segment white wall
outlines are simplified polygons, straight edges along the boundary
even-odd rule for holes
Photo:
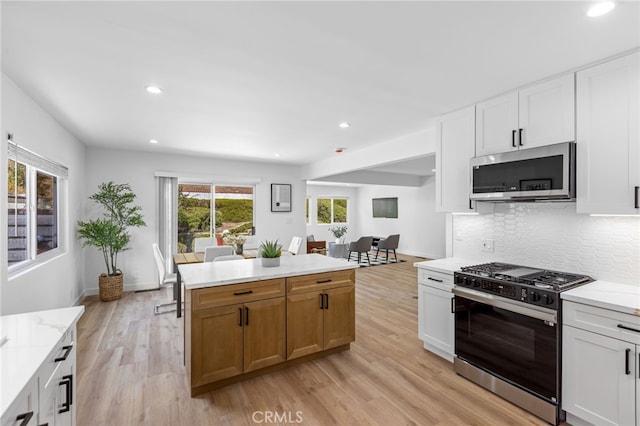
[[[307,185],[307,195],[310,199],[310,214],[309,223],[306,228],[306,235],[313,234],[316,241],[327,241],[327,243],[335,241],[335,238],[328,228],[334,225],[324,224],[317,224],[317,216],[316,201],[318,197],[322,198],[328,196],[344,197],[348,198],[347,209],[348,232],[345,236],[345,242],[356,240],[359,236],[357,232],[359,216],[357,205],[358,199],[357,194],[358,190],[357,187],[351,186],[311,185]]]
[[[593,217],[588,215],[576,214],[575,203],[495,203],[495,213],[472,216],[453,216],[453,256],[479,261],[500,261],[528,266],[585,274],[597,279],[632,284],[640,286],[640,217]],[[494,252],[482,252],[482,239],[494,239]]]
[[[429,258],[441,258],[445,256],[445,214],[435,212],[435,177],[428,177],[422,187],[415,188],[409,187],[367,186],[358,189],[358,224],[357,231],[358,235],[370,235],[383,237],[393,234],[400,234],[398,252],[411,255]],[[383,198],[386,197],[398,197],[398,219],[372,217],[372,198]]]
[[[1,210],[3,219],[0,228],[1,254],[2,252],[0,283],[1,298],[0,311],[2,315],[72,306],[82,294],[84,273],[81,244],[75,237],[75,222],[82,217],[85,194],[85,146],[58,123],[7,77],[2,73],[2,150],[1,163],[4,168],[1,186],[3,191]],[[5,253],[7,248],[6,161],[6,132],[14,133],[15,141],[26,148],[40,155],[65,166],[69,169],[69,178],[67,182],[67,198],[65,207],[68,213],[68,222],[62,223],[59,230],[61,244],[65,244],[66,250],[62,254],[15,277],[8,276]]]
[[[305,236],[305,198],[306,184],[300,177],[300,168],[296,166],[257,163],[181,155],[87,148],[87,177],[85,198],[96,192],[99,184],[103,182],[129,183],[137,196],[136,203],[141,206],[147,227],[133,230],[130,250],[120,254],[119,268],[125,273],[125,291],[157,287],[157,276],[151,246],[158,239],[157,210],[157,184],[154,175],[156,171],[173,172],[186,177],[217,177],[228,180],[254,178],[260,179],[260,183],[256,185],[256,214],[255,221],[257,238],[261,241],[265,239],[279,239],[286,247],[293,236]],[[288,213],[271,213],[270,208],[270,183],[292,184],[292,211]],[[87,294],[97,293],[97,277],[105,268],[102,258],[95,248],[86,248],[85,278]],[[90,216],[93,206],[88,203],[86,215]]]

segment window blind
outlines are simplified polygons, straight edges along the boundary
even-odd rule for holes
[[[8,140],[8,158],[35,168],[44,172],[64,179],[68,178],[68,169],[64,166],[43,157],[19,145],[12,140]]]

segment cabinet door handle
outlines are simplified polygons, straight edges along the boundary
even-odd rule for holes
[[[62,377],[64,379],[58,384],[66,386],[65,391],[66,397],[66,401],[62,403],[62,407],[59,411],[59,413],[62,413],[70,411],[70,407],[72,404],[73,395],[72,392],[73,383],[73,379],[72,375],[66,375]]]
[[[516,144],[515,140],[516,130],[512,130],[512,147],[516,148]]]
[[[324,294],[325,302],[324,308],[328,310],[329,308],[329,299],[328,294]]]
[[[523,130],[521,127],[518,132],[519,132],[519,145],[522,146],[523,146],[523,142],[522,137]]]
[[[16,417],[16,421],[22,421],[19,426],[26,426],[29,422],[33,416],[34,412],[33,411],[29,411],[29,412],[19,415]]]
[[[428,277],[427,279],[431,281],[433,281],[441,283],[444,281],[440,279],[431,278],[433,277]]]
[[[316,283],[319,284],[332,282],[332,279],[327,279],[323,280],[317,280]]]
[[[626,375],[630,375],[631,374],[630,367],[630,357],[631,349],[627,348],[625,351],[625,373]]]
[[[324,296],[323,294],[319,294],[320,300],[320,309],[324,309]]]
[[[253,292],[252,290],[250,290],[246,291],[234,292],[234,296],[250,294],[254,293]]]
[[[456,313],[455,306],[455,297],[452,297],[451,300],[451,313],[454,314]]]
[[[636,329],[631,327],[626,326],[622,324],[618,324],[617,326],[618,328],[626,330],[635,332],[640,333],[640,329]]]
[[[246,315],[245,321],[245,325],[248,326],[249,324],[249,308],[247,307],[245,307],[245,317]]]
[[[239,309],[238,307],[239,315],[239,326],[242,327],[243,323],[243,314],[241,306]]]
[[[54,361],[55,362],[65,361],[69,355],[73,348],[73,345],[66,345],[68,346],[63,346],[63,348],[62,349],[66,351],[62,357],[55,358]]]
[[[469,200],[469,209],[472,210],[473,210],[472,200],[470,198]]]
[[[640,204],[639,195],[640,186],[635,186],[634,189],[634,206],[637,210],[638,209],[640,208]]]

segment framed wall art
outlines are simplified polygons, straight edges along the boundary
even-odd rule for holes
[[[277,184],[273,183],[275,184],[271,184],[271,212],[291,212],[291,184]]]

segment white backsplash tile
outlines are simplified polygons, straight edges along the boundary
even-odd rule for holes
[[[464,258],[472,258],[484,261],[500,261],[523,265],[589,275],[596,279],[636,285],[640,286],[640,217],[595,217],[576,213],[575,203],[496,203],[494,213],[471,216],[461,215],[453,217],[453,236],[461,235],[463,240],[453,239],[453,256]],[[494,252],[482,252],[482,239],[494,239]]]

